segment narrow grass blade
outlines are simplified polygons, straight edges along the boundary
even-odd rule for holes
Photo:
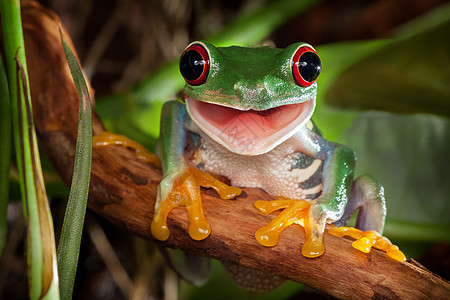
[[[36,264],[36,272],[33,272],[29,278],[32,284],[32,296],[38,295],[38,291],[34,289],[33,281],[41,281],[41,288],[39,299],[48,297],[51,299],[59,298],[58,294],[50,295],[48,293],[52,285],[57,287],[56,250],[53,227],[53,223],[44,183],[33,119],[28,79],[20,59],[16,55],[17,70],[18,96],[18,107],[24,122],[19,123],[19,127],[23,126],[20,131],[21,137],[21,150],[29,155],[23,156],[23,171],[18,173],[29,175],[24,177],[25,183],[25,191],[27,207],[28,225],[28,245],[27,250],[36,259],[31,261]],[[40,245],[40,251],[37,251],[33,245]],[[37,264],[36,260],[41,260]],[[21,107],[24,103],[25,107]],[[55,288],[51,289],[55,292]],[[38,266],[41,267],[39,271]]]
[[[78,133],[76,151],[73,175],[71,187],[58,248],[58,267],[60,274],[60,283],[61,297],[64,299],[71,299],[77,266],[81,239],[85,215],[90,180],[92,153],[92,128],[91,103],[87,86],[82,72],[76,58],[73,53],[70,46],[64,36],[62,28],[60,28],[62,43],[65,53],[79,96],[79,114]]]
[[[27,227],[27,256],[29,291],[31,300],[44,298],[59,299],[56,264],[56,254],[52,219],[45,190],[39,156],[33,118],[26,62],[19,1],[9,1],[1,0],[0,9],[2,13],[2,23],[4,31],[5,59],[8,72],[8,78],[16,155],[21,187],[21,192]]]

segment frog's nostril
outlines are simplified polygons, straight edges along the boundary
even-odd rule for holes
[[[266,87],[264,83],[260,83],[254,84],[248,82],[244,80],[238,80],[234,85],[234,90],[243,97],[247,97],[249,96],[253,97],[262,93],[266,93],[267,91]]]

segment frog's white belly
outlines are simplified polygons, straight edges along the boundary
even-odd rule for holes
[[[296,199],[314,199],[322,191],[321,175],[323,162],[319,159],[314,159],[307,156],[307,163],[304,159],[305,155],[295,151],[294,145],[291,141],[294,137],[286,141],[269,152],[258,156],[247,156],[241,155],[231,152],[207,136],[202,132],[200,146],[195,150],[192,161],[197,166],[209,172],[224,176],[228,178],[233,186],[246,187],[257,187],[262,189],[274,196],[281,196]]]

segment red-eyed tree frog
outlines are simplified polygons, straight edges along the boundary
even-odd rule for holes
[[[214,188],[223,199],[230,199],[242,193],[238,187],[258,187],[276,198],[272,201],[257,201],[254,206],[262,212],[267,213],[282,210],[269,224],[264,224],[254,235],[263,246],[275,246],[283,229],[295,222],[305,227],[306,241],[302,247],[302,254],[307,257],[316,257],[324,254],[323,235],[326,222],[342,227],[355,211],[359,209],[356,229],[345,227],[332,229],[331,233],[339,236],[350,235],[357,239],[354,246],[367,253],[372,246],[385,250],[389,256],[399,260],[405,260],[398,248],[380,235],[383,229],[386,211],[383,187],[372,177],[364,175],[354,179],[355,154],[351,148],[324,139],[311,119],[316,103],[317,83],[322,67],[321,60],[313,47],[304,43],[296,43],[284,49],[265,47],[215,47],[204,40],[190,43],[181,55],[179,65],[181,74],[186,81],[183,102],[171,101],[165,103],[162,110],[160,136],[157,147],[157,154],[161,160],[164,178],[159,186],[155,215],[150,230],[156,239],[164,241],[170,234],[166,219],[171,210],[178,206],[185,206],[190,216],[189,235],[196,240],[205,239],[212,230],[203,213],[200,187]],[[227,177],[231,186],[216,179],[210,173]]]

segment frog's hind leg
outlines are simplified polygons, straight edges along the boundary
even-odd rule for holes
[[[363,231],[374,230],[381,234],[383,230],[386,213],[386,207],[383,187],[372,177],[368,175],[362,175],[353,182],[343,217],[333,224],[339,227],[340,226],[344,226],[357,209],[359,211],[355,227]]]
[[[344,226],[356,210],[359,210],[356,224],[356,228],[346,227],[336,227],[329,230],[330,234],[341,237],[346,236],[350,236],[356,239],[351,245],[362,252],[369,253],[372,247],[385,251],[388,256],[399,261],[406,261],[405,255],[385,237],[381,236],[383,230],[386,213],[386,208],[383,188],[373,177],[366,175],[362,175],[353,182],[344,214],[340,220],[333,223],[337,226]]]

